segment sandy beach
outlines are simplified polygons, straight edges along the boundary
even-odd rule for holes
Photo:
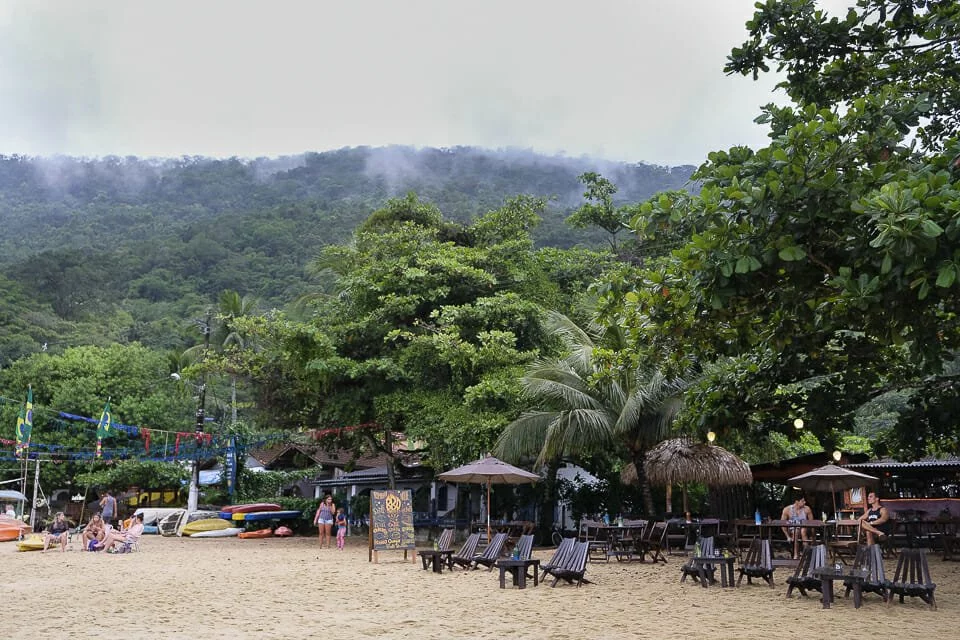
[[[596,582],[578,589],[568,585],[500,589],[496,570],[435,574],[402,559],[402,553],[382,553],[379,565],[367,562],[366,540],[351,540],[346,551],[319,549],[313,538],[252,540],[144,537],[140,554],[83,553],[75,542],[73,551],[17,552],[15,542],[0,543],[3,577],[0,592],[8,623],[3,638],[60,638],[79,633],[128,638],[274,638],[299,637],[446,638],[686,638],[694,636],[737,638],[866,638],[877,634],[899,638],[954,638],[960,614],[960,563],[949,563],[931,555],[931,571],[937,586],[938,612],[918,600],[886,606],[877,595],[866,595],[860,611],[841,596],[830,610],[823,610],[818,600],[797,595],[785,599],[787,570],[777,569],[774,588],[757,585],[726,589],[679,582],[680,557],[671,557],[668,565],[611,562],[588,565],[588,577]],[[536,557],[547,559],[549,550],[536,552]],[[893,562],[887,561],[888,577],[892,577]]]

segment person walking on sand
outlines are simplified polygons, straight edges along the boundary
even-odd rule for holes
[[[107,490],[105,496],[100,500],[101,516],[105,525],[112,525],[113,519],[117,513],[117,501],[112,495],[111,491]]]
[[[342,551],[344,549],[346,532],[347,530],[347,520],[342,507],[336,511],[336,525],[337,529],[336,540],[337,548]]]
[[[318,526],[319,534],[319,544],[321,548],[330,547],[330,539],[331,529],[334,523],[334,516],[336,512],[336,507],[331,494],[326,494],[323,500],[320,504],[315,514],[314,523]]]

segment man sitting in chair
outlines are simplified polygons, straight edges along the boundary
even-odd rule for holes
[[[44,543],[43,552],[46,552],[49,547],[51,542],[56,541],[60,543],[62,553],[66,550],[69,534],[70,525],[67,521],[63,512],[57,512],[54,520],[50,525],[44,536]]]
[[[866,533],[867,544],[871,545],[884,540],[888,534],[889,522],[889,513],[886,507],[882,506],[875,492],[872,491],[868,493],[867,500],[868,507],[864,514],[859,518],[862,528]]]
[[[784,508],[781,515],[781,520],[793,522],[800,522],[813,520],[813,515],[810,507],[806,505],[805,496],[799,495],[792,504]],[[809,542],[809,537],[807,529],[800,527],[781,527],[789,542],[795,543],[798,535],[804,543]]]
[[[111,530],[106,532],[103,539],[96,548],[109,550],[117,545],[131,545],[137,542],[142,534],[144,529],[142,513],[137,513],[130,527],[122,531]]]

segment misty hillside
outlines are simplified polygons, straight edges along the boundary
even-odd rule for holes
[[[389,198],[412,191],[437,205],[447,219],[466,221],[502,205],[505,199],[523,193],[551,199],[535,237],[539,244],[563,247],[598,244],[603,236],[568,227],[563,220],[582,202],[578,174],[597,170],[619,186],[618,200],[638,202],[661,190],[683,188],[694,168],[615,163],[583,158],[546,157],[527,151],[490,151],[471,148],[431,149],[361,147],[271,159],[223,160],[189,157],[165,160],[109,157],[100,159],[0,157],[0,316],[9,322],[0,328],[0,365],[41,345],[138,340],[150,346],[180,348],[183,338],[182,322],[229,288],[257,298],[264,307],[283,307],[300,295],[315,289],[304,269],[324,245],[347,240],[354,227]]]

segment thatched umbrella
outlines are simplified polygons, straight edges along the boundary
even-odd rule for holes
[[[644,468],[648,481],[652,484],[669,486],[694,482],[715,486],[743,485],[752,483],[752,474],[747,463],[734,454],[719,446],[696,442],[683,438],[665,440],[648,452],[645,459]],[[687,511],[686,496],[686,488],[684,487],[684,511]],[[629,466],[621,476],[622,481],[625,474],[629,476]],[[636,476],[636,469],[631,472]]]

